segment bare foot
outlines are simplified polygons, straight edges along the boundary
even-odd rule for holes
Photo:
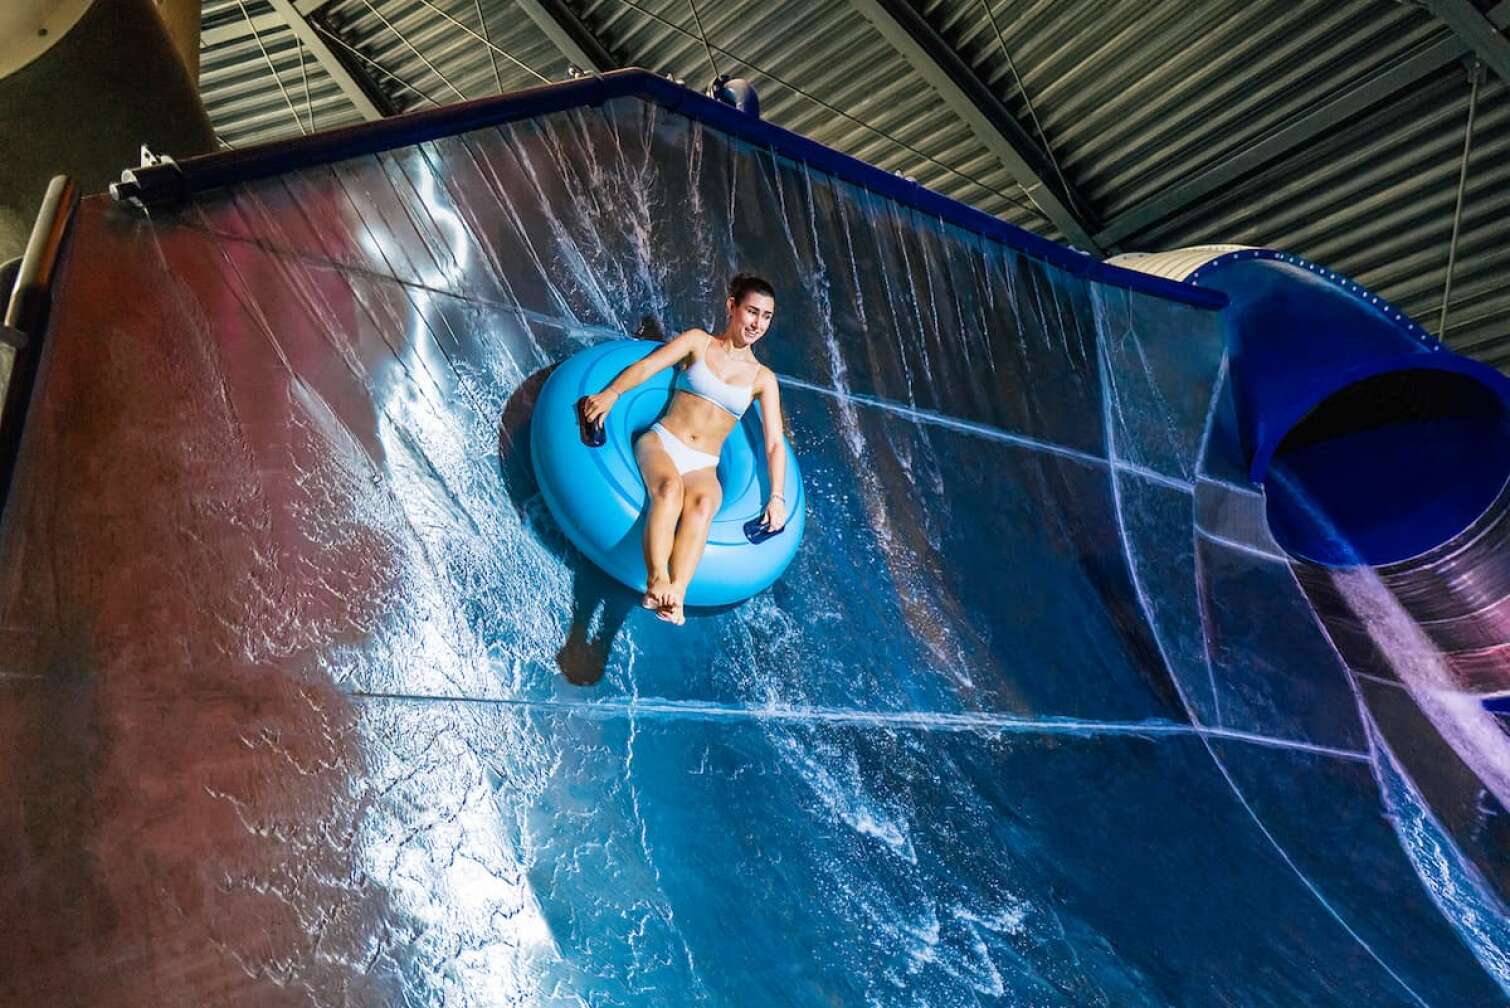
[[[647,589],[641,604],[645,609],[658,610],[666,606],[672,587],[669,577],[662,573],[651,573],[647,579]]]
[[[685,625],[684,602],[686,587],[672,583],[668,591],[656,613],[659,618],[678,626]]]

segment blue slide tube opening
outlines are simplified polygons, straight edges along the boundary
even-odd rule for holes
[[[1390,564],[1405,560],[1445,543],[1471,525],[1497,499],[1510,477],[1510,412],[1502,392],[1451,358],[1443,358],[1448,367],[1410,366],[1378,373],[1346,385],[1322,400],[1284,435],[1264,468],[1269,526],[1279,544],[1296,557],[1329,566]]]
[[[1445,349],[1401,311],[1346,277],[1291,254],[1263,249],[1240,249],[1217,256],[1199,267],[1187,280],[1228,295],[1227,342],[1236,419],[1252,482],[1264,485],[1270,533],[1292,557],[1325,566],[1386,565],[1406,561],[1451,541],[1487,511],[1510,480],[1510,379],[1491,368]]]

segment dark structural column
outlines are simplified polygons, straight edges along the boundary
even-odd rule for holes
[[[198,94],[196,79],[181,54],[197,50],[197,32],[190,46],[175,13],[184,0],[167,0],[161,12],[154,0],[103,0],[42,3],[24,0],[25,15],[19,28],[6,17],[7,35],[0,38],[0,122],[6,123],[6,149],[0,161],[0,262],[20,255],[51,178],[62,173],[76,179],[83,193],[102,192],[123,168],[138,164],[141,145],[179,158],[212,150],[215,136]],[[170,34],[168,20],[180,31]]]

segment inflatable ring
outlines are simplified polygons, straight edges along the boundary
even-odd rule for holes
[[[606,419],[604,446],[591,449],[581,439],[576,413],[577,400],[604,389],[620,371],[657,349],[659,344],[643,340],[618,340],[590,347],[569,357],[551,374],[541,390],[530,425],[532,465],[547,506],[570,541],[605,572],[636,591],[645,591],[646,575],[642,551],[646,489],[634,455],[634,439],[663,415],[672,395],[673,369],[666,369],[621,396]],[[742,601],[769,586],[782,574],[795,555],[804,529],[805,496],[799,465],[787,443],[785,492],[790,517],[781,533],[764,538],[754,530],[769,496],[769,476],[764,458],[764,440],[757,403],[741,419],[722,446],[717,472],[724,498],[710,528],[707,546],[685,598],[688,605],[713,606]]]

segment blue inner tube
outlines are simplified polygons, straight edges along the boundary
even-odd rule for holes
[[[617,340],[581,350],[562,363],[544,384],[531,419],[531,454],[533,467],[548,508],[572,543],[605,572],[636,591],[644,591],[646,576],[642,552],[643,520],[648,496],[632,450],[635,438],[661,417],[670,401],[675,370],[667,369],[621,396],[606,420],[606,444],[590,449],[580,439],[575,410],[578,398],[600,391],[626,367],[657,349],[659,344],[643,340]],[[797,458],[787,443],[785,492],[789,515],[785,531],[756,544],[745,533],[745,524],[762,515],[770,488],[764,457],[764,440],[757,403],[743,416],[723,445],[717,470],[724,500],[711,525],[707,547],[686,595],[687,605],[721,606],[746,599],[774,583],[795,556],[805,526],[805,494]]]

